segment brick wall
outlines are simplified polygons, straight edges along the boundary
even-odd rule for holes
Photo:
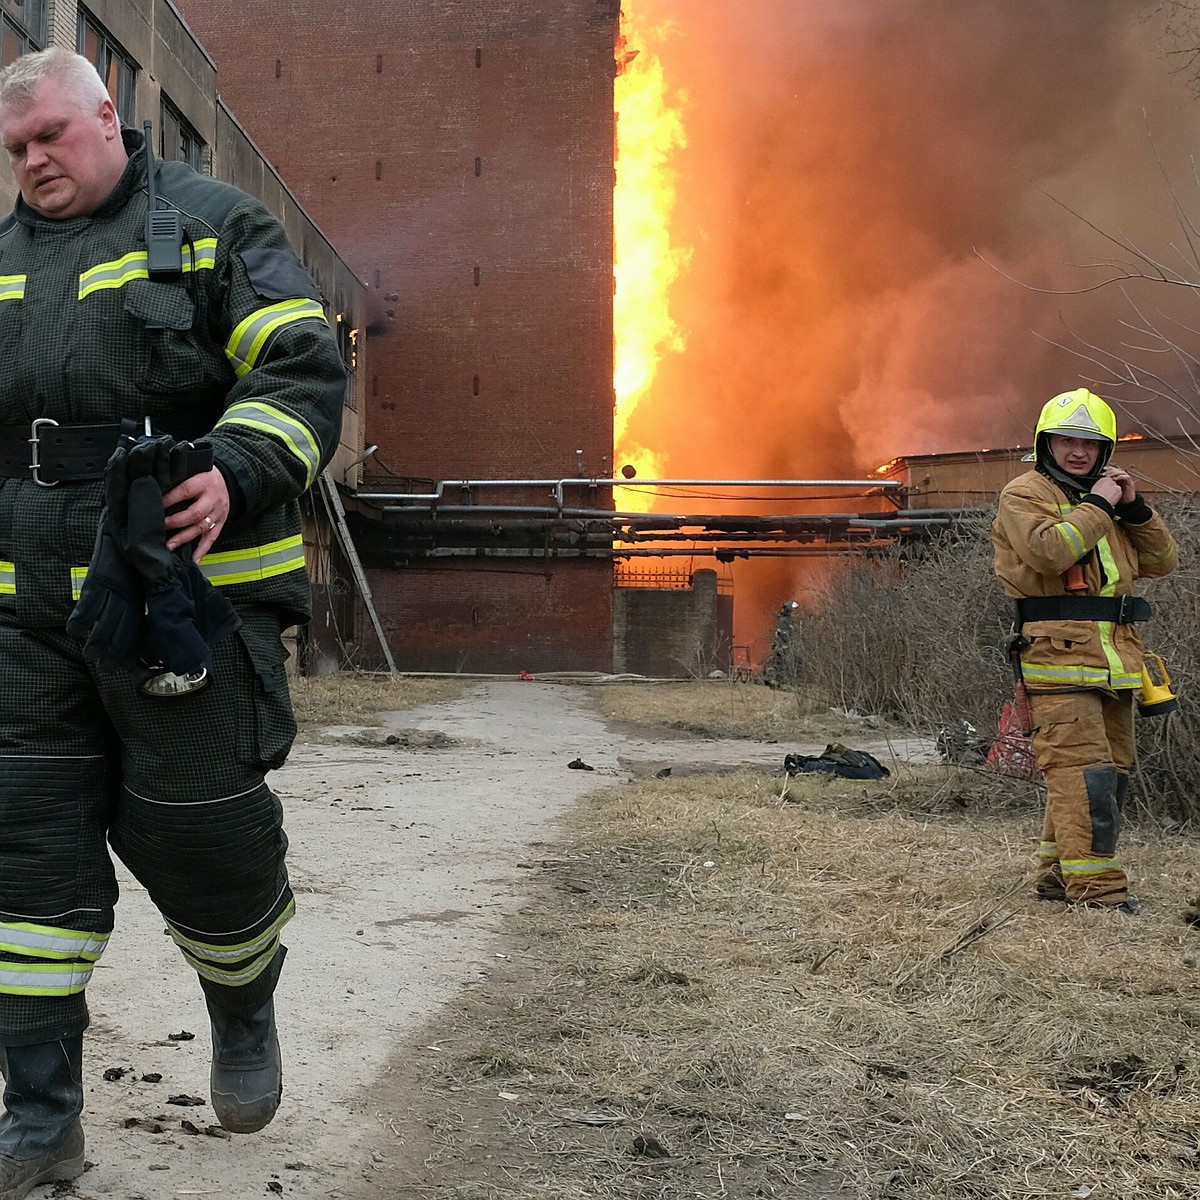
[[[379,619],[398,667],[411,670],[478,672],[610,671],[612,667],[612,573],[608,563],[580,560],[559,560],[546,569],[535,562],[495,559],[481,567],[477,562],[448,559],[429,565],[366,572]],[[382,659],[370,620],[359,618],[359,663],[370,668],[380,665]]]
[[[617,587],[614,592],[614,670],[669,678],[704,677],[715,668],[727,672],[731,669],[733,596],[719,594],[717,573],[707,568],[694,571],[690,589],[663,587]]]
[[[612,330],[613,44],[619,4],[612,0],[370,0],[333,9],[314,0],[179,0],[179,8],[217,63],[218,87],[226,102],[369,288],[364,440],[379,444],[375,464],[399,476],[425,478],[543,478],[612,473]],[[440,656],[436,641],[470,645],[476,658],[504,638],[484,639],[447,612],[443,624],[421,622],[404,640],[416,657]],[[557,626],[564,661],[576,654],[577,629],[523,618],[518,606],[511,614],[514,645],[544,643]],[[377,596],[409,604],[439,573],[421,570],[371,580]],[[587,619],[610,606],[608,567],[567,572],[572,587],[594,588]],[[482,601],[491,586],[490,568],[474,572],[458,567],[458,590]]]

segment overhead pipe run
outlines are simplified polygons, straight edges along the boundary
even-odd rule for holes
[[[431,557],[530,555],[545,557],[667,557],[692,553],[725,561],[759,555],[830,553],[924,538],[974,517],[978,509],[903,509],[904,485],[899,480],[745,479],[681,479],[627,480],[578,476],[553,479],[445,479],[421,492],[358,492],[357,532],[370,558],[380,565]],[[655,489],[686,488],[728,492],[729,507],[751,501],[788,507],[792,512],[771,514],[623,511],[592,506],[567,507],[567,490],[630,487]],[[832,499],[832,495],[745,495],[769,489],[774,491],[843,492],[841,503],[874,500],[865,511],[806,512],[793,507]],[[530,491],[546,488],[553,503],[530,503]],[[524,491],[505,504],[494,492]],[[470,493],[481,493],[487,498],[479,501]]]
[[[705,487],[725,489],[763,487],[778,489],[795,487],[846,488],[873,491],[879,494],[900,490],[904,485],[898,480],[831,480],[813,479],[791,480],[767,479],[663,479],[637,480],[591,477],[553,479],[471,479],[439,481],[431,493],[380,493],[358,492],[354,495],[360,501],[386,504],[389,511],[413,507],[420,502],[427,503],[432,511],[437,509],[449,489],[470,490],[485,488],[521,488],[544,487],[553,489],[556,509],[562,510],[565,506],[565,488],[570,487],[604,488]]]

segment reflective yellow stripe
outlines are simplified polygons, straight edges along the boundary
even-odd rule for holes
[[[1071,685],[1087,687],[1107,686],[1109,679],[1109,673],[1106,669],[1079,665],[1057,665],[1041,664],[1022,661],[1022,673],[1026,682],[1036,682],[1066,686]]]
[[[1111,871],[1121,871],[1121,864],[1118,857],[1113,857],[1065,860],[1061,860],[1061,867],[1064,875],[1079,876],[1091,876]]]
[[[0,301],[23,299],[25,295],[26,275],[0,275]]]
[[[76,994],[84,991],[93,969],[92,963],[81,964],[53,963],[20,965],[0,962],[0,994],[54,996]]]
[[[1116,669],[1077,665],[1054,665],[1022,662],[1022,670],[1025,681],[1063,687],[1093,687],[1110,688],[1114,690],[1132,689],[1140,686],[1141,677],[1124,671],[1118,662]]]
[[[0,922],[0,950],[25,956],[46,959],[81,959],[92,962],[99,961],[109,939],[110,934],[59,928],[24,922]]]
[[[304,569],[305,561],[302,535],[296,535],[266,545],[239,550],[210,553],[203,558],[200,565],[202,572],[215,586],[219,586],[263,580],[293,571]]]
[[[1041,841],[1039,845],[1038,856],[1043,859],[1053,860],[1057,860],[1058,856],[1056,841]]]
[[[203,574],[216,586],[259,581],[306,568],[302,535],[295,535],[274,542],[239,550],[217,552],[206,555],[200,564]],[[15,564],[11,562],[0,560],[0,595],[17,595]],[[88,566],[70,567],[71,592],[73,600],[79,600]]]
[[[248,401],[231,406],[217,423],[217,429],[227,425],[242,425],[268,434],[280,440],[305,465],[306,487],[310,486],[315,478],[320,459],[320,447],[312,431],[298,418],[270,404],[259,402]]]
[[[174,942],[185,952],[212,962],[239,962],[270,949],[277,944],[280,931],[295,915],[295,902],[293,898],[270,926],[254,938],[246,942],[231,945],[206,942],[187,936],[168,922],[168,930]]]
[[[244,986],[252,982],[270,966],[276,953],[278,942],[276,937],[268,950],[239,972],[210,966],[194,956],[186,949],[182,950],[183,956],[200,977],[224,986],[235,987]]]
[[[318,302],[305,298],[298,298],[281,301],[258,310],[243,320],[233,331],[225,347],[225,352],[237,376],[242,377],[254,367],[265,344],[276,330],[290,323],[314,318],[326,321],[324,309]]]
[[[1074,525],[1067,521],[1059,522],[1058,528],[1076,560],[1086,552],[1086,546],[1081,533]]]
[[[184,271],[211,269],[215,268],[215,262],[218,239],[214,237],[198,239],[190,244],[190,257],[184,262]],[[185,251],[189,250],[189,245],[185,244]]]
[[[131,252],[119,259],[98,265],[89,269],[81,274],[78,295],[80,300],[96,291],[120,287],[132,280],[148,278],[148,253],[144,250]]]
[[[133,280],[148,278],[148,253],[144,250],[130,252],[119,259],[95,265],[81,274],[78,296],[80,300],[99,290],[119,288]],[[184,272],[214,268],[217,238],[204,238],[193,243],[183,263]],[[184,250],[188,251],[189,247],[185,243]]]

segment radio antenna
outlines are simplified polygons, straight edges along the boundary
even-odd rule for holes
[[[146,120],[144,124],[144,134],[146,158],[148,209],[146,221],[146,238],[148,258],[148,272],[151,279],[177,278],[183,271],[182,245],[183,241],[182,215],[178,209],[172,206],[159,210],[156,183],[156,164],[153,149],[152,121]]]

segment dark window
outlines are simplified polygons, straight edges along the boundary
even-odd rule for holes
[[[197,171],[204,171],[204,156],[205,144],[196,131],[164,94],[161,100],[159,121],[160,135],[158,152],[161,159],[183,161]]]
[[[127,53],[90,14],[81,7],[78,12],[77,37],[77,51],[92,62],[105,83],[118,115],[124,125],[134,124],[134,100],[137,65]]]
[[[46,0],[0,0],[0,9],[3,13],[3,19],[0,23],[0,67],[8,65],[22,54],[45,46]]]
[[[0,0],[0,10],[4,10],[4,67],[30,50],[39,50],[46,45],[46,0]],[[12,47],[18,47],[15,54]]]

